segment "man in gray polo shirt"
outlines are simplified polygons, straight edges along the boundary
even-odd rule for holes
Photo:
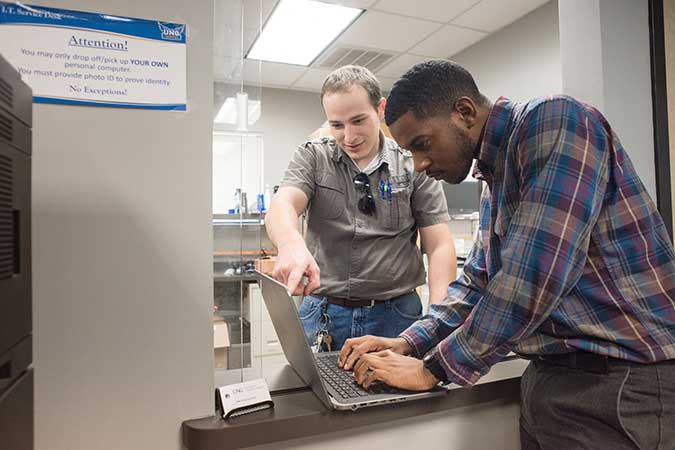
[[[386,101],[381,95],[379,83],[369,70],[356,66],[345,66],[329,74],[323,84],[321,100],[333,136],[304,143],[294,154],[266,217],[266,226],[269,237],[279,250],[273,276],[288,286],[294,295],[305,295],[299,314],[310,344],[323,341],[332,351],[339,349],[347,338],[371,334],[394,337],[422,316],[422,305],[414,289],[426,281],[421,253],[416,244],[418,230],[429,261],[429,303],[438,303],[446,297],[448,284],[456,277],[455,251],[448,225],[447,207],[440,183],[414,170],[412,157],[379,131]],[[307,241],[298,233],[297,218],[307,210]]]

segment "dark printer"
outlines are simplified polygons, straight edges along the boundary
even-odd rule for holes
[[[18,72],[0,54],[0,447],[15,450],[33,450],[33,398],[31,284],[31,151],[32,93],[29,87],[21,80]]]

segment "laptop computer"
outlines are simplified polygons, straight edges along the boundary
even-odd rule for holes
[[[367,391],[356,383],[350,371],[345,371],[337,366],[338,352],[328,352],[314,353],[308,343],[294,302],[284,285],[264,274],[259,273],[263,298],[285,355],[290,365],[302,380],[328,408],[340,410],[356,410],[360,408],[384,404],[422,399],[446,394],[447,390],[440,385],[429,391],[417,392],[393,388],[383,383],[374,383]]]

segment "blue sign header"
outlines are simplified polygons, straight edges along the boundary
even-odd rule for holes
[[[126,17],[59,9],[28,5],[21,3],[14,3],[0,2],[0,24],[27,24],[102,31],[166,42],[186,43],[186,25]]]

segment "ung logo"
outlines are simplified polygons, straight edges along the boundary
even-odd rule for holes
[[[172,40],[179,41],[183,39],[183,34],[185,31],[185,25],[179,25],[167,23],[158,22],[158,25],[161,32],[161,38],[167,40]]]

